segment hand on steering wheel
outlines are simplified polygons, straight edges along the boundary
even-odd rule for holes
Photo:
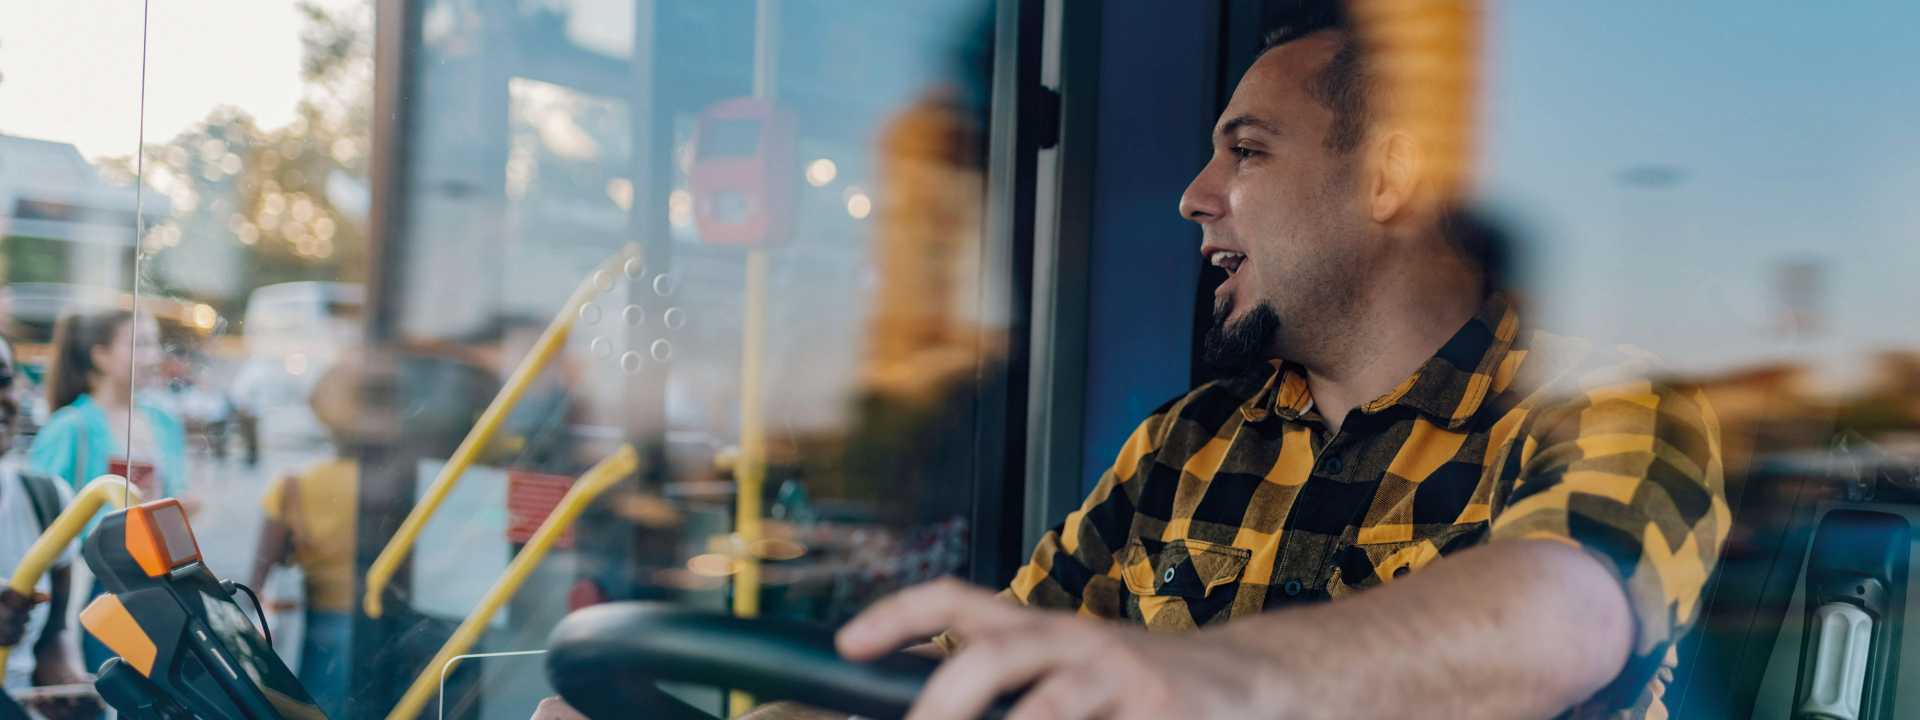
[[[559,697],[555,696],[542,699],[537,706],[530,720],[590,720]]]
[[[1217,633],[1211,642],[1157,636],[1144,631],[1060,612],[1031,609],[997,597],[991,592],[948,578],[910,588],[875,604],[839,631],[836,644],[845,657],[857,661],[878,657],[914,639],[951,629],[965,644],[933,673],[907,720],[973,720],[998,696],[1031,686],[1007,716],[1008,720],[1075,720],[1086,718],[1161,720],[1168,718],[1242,718],[1272,714],[1277,706],[1259,668],[1273,662],[1265,652]]]

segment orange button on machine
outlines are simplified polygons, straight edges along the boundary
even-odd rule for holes
[[[150,676],[157,654],[157,646],[114,594],[104,594],[95,598],[79,615],[81,625],[130,665],[144,675]]]

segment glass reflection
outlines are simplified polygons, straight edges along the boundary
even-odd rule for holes
[[[136,15],[88,1],[64,10],[0,9],[0,315],[16,368],[6,391],[19,407],[11,463],[77,487],[99,473],[125,474],[146,496],[181,498],[215,573],[262,589],[279,650],[333,719],[383,717],[587,469],[630,444],[640,467],[593,502],[475,641],[475,651],[533,650],[567,610],[617,599],[663,599],[722,612],[749,602],[760,614],[836,623],[904,584],[969,570],[983,528],[971,525],[986,443],[1040,437],[990,418],[983,399],[1024,390],[1030,311],[994,294],[1032,279],[1005,276],[985,240],[988,2],[765,3],[752,0],[420,0],[398,146],[375,148],[373,2],[276,0],[217,8],[159,3]],[[1755,715],[1794,705],[1806,620],[1820,605],[1798,569],[1821,519],[1840,508],[1920,519],[1920,341],[1913,324],[1914,67],[1908,8],[1672,10],[1656,33],[1629,7],[1486,6],[1484,77],[1405,106],[1446,116],[1459,140],[1443,160],[1505,243],[1506,275],[1531,322],[1602,345],[1634,343],[1666,361],[1674,386],[1703,392],[1719,416],[1734,527],[1674,688],[1691,688],[1675,716]],[[539,674],[476,662],[450,673],[445,711],[458,717],[519,720],[548,689]],[[356,582],[465,446],[471,458],[383,596],[391,614],[367,615]],[[1785,41],[1833,28],[1848,38],[1817,54]],[[91,670],[107,657],[100,642],[78,638],[74,666]],[[375,204],[392,207],[399,224],[373,247]],[[1243,8],[1221,14],[1222,38],[1251,34]],[[1167,213],[1174,199],[1126,197],[1124,205]],[[77,566],[72,594],[91,598],[94,581]],[[504,388],[516,399],[475,434]],[[1710,53],[1674,37],[1722,37]],[[565,313],[582,280],[596,294]],[[1434,25],[1405,39],[1468,31]],[[1892,714],[1920,713],[1912,692]],[[545,363],[511,386],[531,356]]]

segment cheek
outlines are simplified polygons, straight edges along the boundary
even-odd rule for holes
[[[1239,219],[1237,230],[1244,235],[1243,240],[1251,245],[1296,234],[1302,225],[1311,221],[1311,215],[1320,208],[1321,199],[1300,184],[1297,177],[1270,173],[1240,179],[1228,194],[1231,214]]]

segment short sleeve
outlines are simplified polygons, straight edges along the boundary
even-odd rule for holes
[[[1138,426],[1123,446],[1113,465],[1105,471],[1083,504],[1037,543],[1028,563],[1017,574],[1003,595],[1029,606],[1073,610],[1100,618],[1116,619],[1122,616],[1121,603],[1125,595],[1114,553],[1126,543],[1134,519],[1141,469],[1152,464],[1160,445],[1168,409],[1164,407]]]
[[[287,484],[287,475],[276,475],[268,484],[261,497],[261,505],[264,515],[268,519],[285,525],[286,520],[283,516],[283,504],[282,497]]]
[[[1595,699],[1618,707],[1633,702],[1700,615],[1703,588],[1715,565],[1732,520],[1724,495],[1719,426],[1703,394],[1645,379],[1645,362],[1629,362],[1626,366],[1605,368],[1583,375],[1571,400],[1534,409],[1524,442],[1512,452],[1522,453],[1521,470],[1504,510],[1492,521],[1492,540],[1551,539],[1575,545],[1595,556],[1620,582],[1635,616],[1636,628],[1631,658],[1619,678]]]
[[[74,463],[77,452],[77,437],[81,429],[75,417],[68,415],[60,415],[38,430],[28,451],[27,465],[34,470],[56,478],[71,488],[78,485]]]
[[[1141,469],[1152,463],[1164,439],[1167,422],[1181,398],[1165,404],[1132,432],[1112,466],[1103,475],[1082,506],[1041,538],[1029,559],[998,597],[1032,607],[1075,611],[1084,615],[1112,619],[1122,618],[1125,590],[1113,552],[1125,543],[1132,526],[1138,484],[1133,484]],[[932,639],[946,653],[953,653],[965,641],[949,631]]]

